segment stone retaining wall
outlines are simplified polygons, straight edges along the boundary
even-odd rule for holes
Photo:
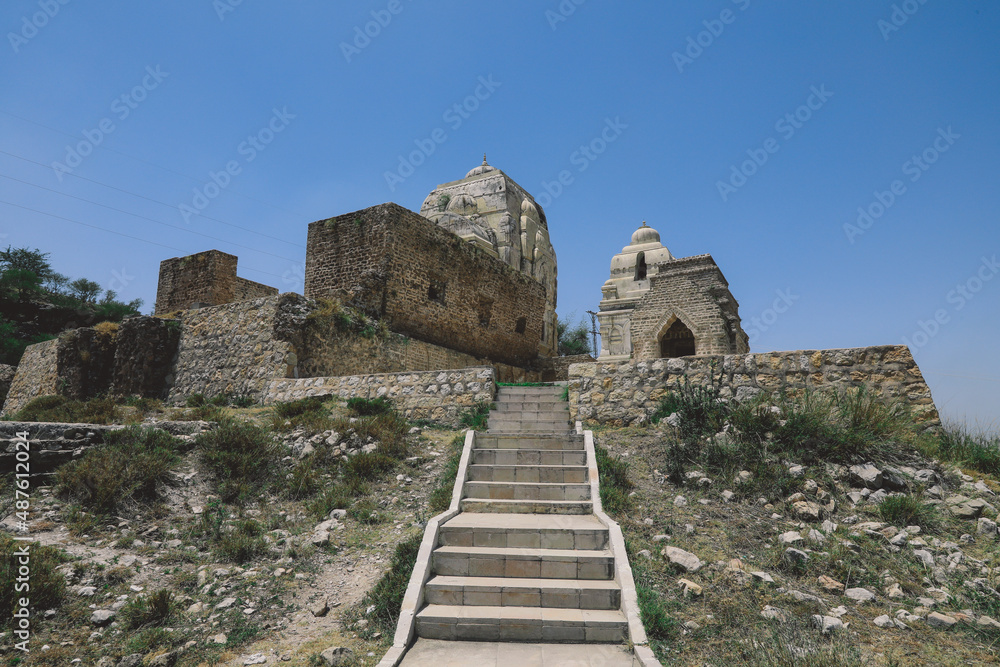
[[[295,400],[309,396],[335,395],[344,399],[356,397],[373,398],[385,396],[391,400],[396,408],[410,421],[423,419],[457,427],[462,412],[468,410],[478,401],[493,401],[496,389],[495,370],[489,366],[478,367],[441,371],[413,372],[275,380],[270,383],[265,399],[267,404]]]
[[[940,426],[940,420],[929,389],[907,346],[877,346],[864,348],[794,351],[674,358],[640,362],[575,364],[569,368],[569,388],[570,410],[575,419],[590,423],[622,425],[646,423],[664,397],[685,375],[694,384],[707,384],[712,370],[716,379],[722,374],[722,396],[743,400],[764,391],[800,394],[808,390],[840,390],[864,385],[876,396],[899,399],[911,407],[916,421],[928,427]]]
[[[2,415],[11,415],[19,411],[30,401],[38,396],[56,394],[59,386],[59,378],[57,365],[58,351],[58,338],[28,346],[22,356],[11,384],[3,408]]]

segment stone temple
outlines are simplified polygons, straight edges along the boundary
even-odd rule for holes
[[[599,314],[601,340],[600,361],[644,360],[702,355],[749,353],[748,337],[741,327],[737,301],[730,292],[728,282],[709,254],[677,259],[661,241],[659,232],[644,223],[633,233],[630,242],[611,261],[610,276],[603,286]]]
[[[556,305],[557,272],[556,257],[549,236],[545,213],[530,194],[503,172],[488,164],[485,155],[482,164],[469,171],[463,179],[440,185],[428,195],[421,207],[420,214],[539,282],[545,289],[545,310],[540,352],[544,356],[555,356],[557,352]]]

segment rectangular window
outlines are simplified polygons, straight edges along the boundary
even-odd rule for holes
[[[517,319],[515,327],[515,333],[520,334],[524,334],[526,331],[526,317],[522,317]]]
[[[445,305],[445,293],[446,285],[445,281],[435,280],[432,279],[428,289],[427,296],[429,300],[436,302],[442,305]]]
[[[477,305],[477,313],[480,326],[485,328],[489,326],[492,314],[493,300],[483,297],[479,297]]]

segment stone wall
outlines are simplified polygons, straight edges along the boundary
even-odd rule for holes
[[[57,363],[58,351],[58,338],[28,346],[22,356],[3,407],[2,415],[12,415],[19,411],[33,399],[39,396],[57,394],[59,382]]]
[[[16,373],[16,366],[0,364],[0,409],[2,407],[14,378]]]
[[[190,309],[196,304],[217,305],[279,294],[277,289],[236,276],[238,257],[215,250],[210,250],[192,255],[162,261],[160,267],[155,310],[156,315]]]
[[[181,327],[179,321],[152,317],[132,317],[124,320],[119,326],[115,342],[116,346],[110,391],[114,396],[140,396],[150,398],[165,398],[170,373],[177,353]]]
[[[675,320],[681,320],[694,334],[696,355],[744,353],[749,351],[748,338],[741,328],[737,301],[729,291],[728,282],[709,254],[669,261],[658,265],[659,273],[652,277],[650,289],[637,304],[631,315],[631,337],[634,360],[652,360],[660,357],[660,338]]]
[[[800,394],[806,390],[827,391],[866,386],[875,396],[898,399],[910,406],[917,421],[928,428],[940,425],[940,420],[929,389],[907,346],[878,346],[862,348],[795,351],[688,357],[626,363],[597,363],[575,364],[569,368],[569,389],[570,409],[574,419],[586,422],[622,425],[645,423],[655,411],[663,397],[686,375],[692,383],[707,384],[714,363],[715,379],[721,373],[723,382],[722,395],[743,400],[764,391]]]
[[[495,396],[496,384],[494,368],[487,366],[443,371],[416,372],[274,380],[269,385],[265,400],[267,404],[295,400],[309,396],[335,395],[343,399],[357,397],[370,398],[387,397],[409,421],[422,419],[455,426],[460,425],[460,415],[480,401],[492,402]]]
[[[538,355],[545,312],[545,289],[540,283],[409,210],[391,202],[309,225],[305,278],[306,297],[343,299],[380,318],[394,332],[470,355],[515,366],[528,366]]]
[[[289,333],[297,328],[287,320],[295,318],[293,303],[280,297],[265,297],[183,312],[180,317],[182,328],[167,401],[172,404],[182,403],[187,396],[196,393],[212,396],[223,394],[248,395],[258,398],[262,397],[272,379],[292,376],[296,361],[293,342],[288,341]],[[284,317],[279,317],[279,302],[288,306]]]

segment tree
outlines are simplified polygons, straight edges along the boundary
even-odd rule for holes
[[[590,336],[590,332],[582,319],[575,324],[559,321],[557,324],[558,346],[558,352],[560,356],[567,356],[591,353]]]
[[[48,260],[48,253],[42,253],[39,249],[32,250],[25,248],[13,248],[9,245],[6,250],[0,251],[0,286],[5,290],[12,290],[16,293],[18,301],[25,302],[32,296],[41,292],[41,284],[53,273]]]
[[[72,295],[78,299],[85,305],[92,305],[96,300],[97,296],[101,293],[102,289],[99,283],[85,278],[80,278],[71,282],[69,285]]]

